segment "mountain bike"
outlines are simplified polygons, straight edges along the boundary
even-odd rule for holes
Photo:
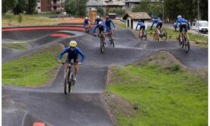
[[[68,93],[66,92],[71,93],[72,87],[74,84],[75,86],[75,82],[73,78],[74,78],[74,74],[73,74],[72,70],[74,63],[72,59],[70,63],[66,62],[62,62],[63,65],[67,64],[68,67],[65,73],[64,78],[64,94],[66,94]]]
[[[113,48],[115,47],[114,40],[112,36],[113,35],[112,30],[111,31],[105,34],[105,36],[109,39],[110,43],[111,46],[112,44]]]
[[[139,38],[142,42],[142,40],[146,41],[147,39],[147,34],[145,30],[140,30],[139,33]],[[143,31],[145,32],[142,32]]]
[[[160,41],[160,38],[165,41],[167,40],[167,33],[166,29],[162,29],[162,30],[157,29],[155,32],[154,37],[154,39]],[[160,33],[160,34],[159,35],[159,33]]]
[[[85,30],[87,34],[88,33],[92,30],[91,23],[89,21],[88,25],[85,26]]]
[[[98,35],[100,39],[100,49],[101,53],[104,53],[105,49],[105,35],[104,34],[106,33],[101,33]]]
[[[186,53],[188,53],[190,49],[190,44],[189,40],[186,36],[186,33],[184,29],[181,33],[182,34],[182,38],[179,34],[179,46],[182,48],[184,48]]]

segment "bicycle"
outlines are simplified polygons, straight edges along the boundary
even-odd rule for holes
[[[182,49],[184,47],[186,53],[188,53],[190,49],[190,43],[187,37],[186,36],[186,32],[184,30],[180,33],[182,34],[182,38],[179,34],[179,45]]]
[[[154,37],[155,40],[158,40],[159,43],[160,39],[160,38],[165,41],[167,40],[167,33],[166,29],[162,29],[161,32],[158,28],[155,32]],[[160,34],[159,35],[159,33],[160,33]]]
[[[104,53],[105,47],[105,35],[104,34],[106,33],[102,33],[98,34],[98,35],[100,39],[100,49],[101,53]]]
[[[110,41],[110,45],[112,45],[114,49],[115,46],[114,41],[114,40],[112,36],[113,34],[111,30],[110,33],[109,31],[106,35],[105,33],[106,38],[107,36]]]
[[[72,59],[70,63],[64,62],[62,62],[63,65],[67,64],[68,66],[68,68],[65,75],[64,76],[64,94],[66,94],[68,93],[66,92],[71,93],[72,87],[74,84],[75,86],[75,80],[73,79],[74,77],[74,75],[72,71],[72,67],[74,64],[73,60]]]
[[[85,27],[85,32],[88,33],[92,30],[91,23],[89,22]]]
[[[141,30],[139,32],[139,38],[142,42],[142,40],[146,41],[147,39],[147,34],[145,30],[143,30],[145,32],[141,32],[143,31]]]

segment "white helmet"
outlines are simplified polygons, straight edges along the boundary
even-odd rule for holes
[[[182,18],[182,16],[180,15],[178,15],[177,18]]]
[[[85,17],[85,19],[88,19],[88,17]]]
[[[97,18],[100,18],[100,16],[97,16]]]
[[[101,21],[99,21],[99,25],[103,24],[103,22]]]

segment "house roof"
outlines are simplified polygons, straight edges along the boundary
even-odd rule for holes
[[[111,1],[107,0],[89,0],[86,5],[87,6],[125,6],[125,3],[121,0],[122,1],[114,0]]]
[[[89,0],[86,5],[87,6],[106,6],[107,5],[104,1],[98,0]]]
[[[129,12],[125,14],[123,18],[124,20],[128,18],[126,17],[130,17],[132,19],[141,19],[148,20],[152,18],[145,12]]]

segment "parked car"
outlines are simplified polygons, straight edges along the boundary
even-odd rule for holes
[[[192,29],[198,31],[199,29],[199,32],[206,33],[208,33],[208,21],[202,20],[198,20],[200,21],[196,21],[192,23]]]

